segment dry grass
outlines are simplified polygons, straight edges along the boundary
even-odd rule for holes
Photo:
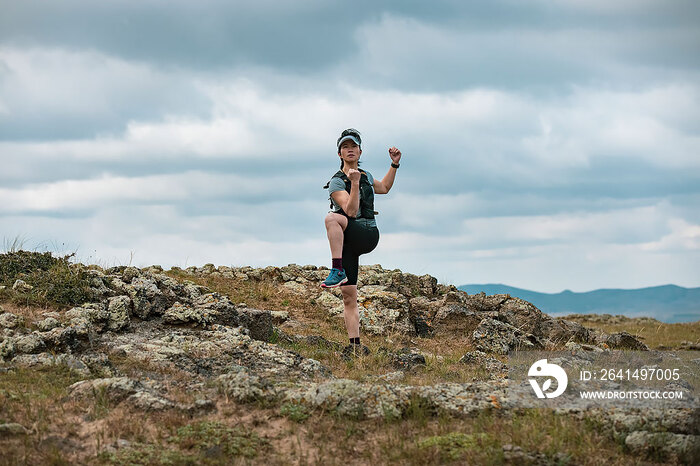
[[[603,323],[581,317],[573,319],[586,327],[596,328],[608,333],[613,333],[625,331],[639,338],[652,349],[656,349],[681,348],[681,343],[687,341],[698,344],[700,344],[700,321],[687,323],[669,323],[642,321],[631,319],[625,322],[619,323]]]
[[[77,402],[65,398],[67,394],[66,388],[82,378],[61,365],[39,369],[31,369],[19,368],[0,374],[0,423],[19,423],[30,431],[29,435],[0,439],[0,448],[3,452],[0,464],[69,464],[53,439],[58,435],[65,440],[60,444],[68,444],[76,438],[80,428],[80,420],[73,414],[80,409]],[[86,405],[81,408],[87,413],[93,406]]]
[[[39,427],[26,437],[0,440],[3,455],[0,464],[270,464],[465,464],[497,464],[503,462],[502,444],[517,445],[527,452],[553,458],[560,452],[566,452],[560,459],[571,464],[634,464],[636,460],[625,453],[622,447],[601,434],[597,426],[548,411],[526,410],[505,416],[498,411],[486,412],[465,419],[435,414],[419,403],[408,410],[404,418],[393,420],[357,420],[315,410],[301,414],[291,409],[219,401],[217,412],[196,418],[178,411],[154,412],[137,412],[123,405],[112,406],[107,402],[96,417],[96,401],[73,402],[65,398],[65,388],[74,379],[57,368],[56,371],[22,371],[3,381],[14,393],[25,392],[24,398],[3,403],[3,414],[9,410],[19,413],[6,419],[32,426],[32,419]],[[33,406],[27,409],[18,409],[17,403]],[[119,449],[112,448],[118,442],[123,446]]]
[[[6,311],[22,317],[24,318],[24,327],[31,328],[33,323],[44,319],[44,314],[48,312],[60,312],[61,308],[47,304],[42,305],[22,303],[17,303],[10,300],[0,300],[0,306]]]
[[[315,413],[297,427],[292,425],[287,435],[270,441],[273,445],[289,440],[290,433],[299,439],[300,449],[291,444],[291,458],[298,458],[302,455],[311,464],[498,464],[504,461],[502,445],[518,445],[526,452],[541,453],[552,459],[560,452],[567,452],[561,458],[565,464],[599,464],[603,462],[614,465],[635,463],[623,452],[621,447],[605,438],[594,426],[547,411],[528,410],[506,417],[497,412],[484,413],[471,418],[458,419],[447,416],[434,416],[419,405],[404,418],[396,421],[373,420],[356,421],[327,414]]]

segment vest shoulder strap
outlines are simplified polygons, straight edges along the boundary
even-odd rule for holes
[[[338,170],[331,178],[331,179],[336,178],[341,178],[345,183],[349,183],[349,179],[347,176],[342,170]],[[328,189],[330,184],[330,179],[323,187],[323,189]],[[361,174],[368,178],[365,171],[361,169],[357,169],[361,172]]]

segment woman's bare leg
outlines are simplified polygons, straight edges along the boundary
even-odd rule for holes
[[[325,218],[325,222],[332,258],[342,258],[342,252],[344,235],[344,231],[347,226],[348,219],[343,215],[335,213],[329,213]]]
[[[348,333],[348,337],[351,338],[359,337],[359,311],[357,299],[357,285],[345,285],[340,287],[342,292],[344,307],[344,315],[345,323]]]

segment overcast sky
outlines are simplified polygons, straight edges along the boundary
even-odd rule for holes
[[[295,1],[73,0],[0,0],[0,238],[6,244],[19,237],[27,249],[75,252],[80,260],[105,265],[169,266],[331,264],[323,220],[329,206],[324,184],[338,168],[335,140],[344,128],[357,127],[363,134],[362,166],[380,180],[389,169],[388,147],[398,146],[404,155],[391,193],[375,197],[381,239],[377,249],[360,260],[417,274],[430,273],[446,284],[499,283],[545,292],[663,285],[700,286],[700,3],[694,0],[619,0],[363,1],[299,0]]]

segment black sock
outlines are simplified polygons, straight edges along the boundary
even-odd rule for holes
[[[342,271],[343,270],[342,263],[342,258],[333,258],[332,261],[332,268],[334,268],[338,269]]]
[[[356,338],[351,338],[349,339],[351,344],[355,344],[359,345],[360,343],[360,337],[354,337]]]

